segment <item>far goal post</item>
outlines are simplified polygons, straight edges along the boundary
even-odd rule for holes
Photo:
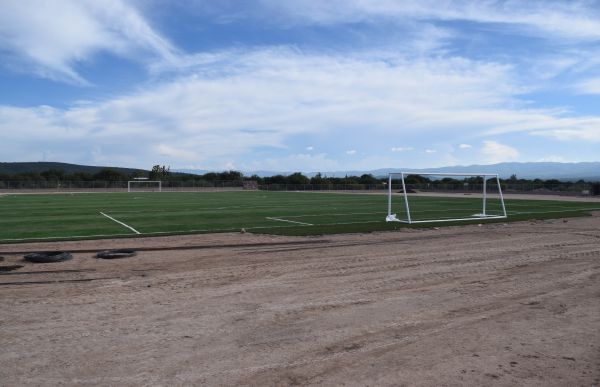
[[[156,181],[137,179],[139,180],[134,180],[128,181],[127,188],[128,192],[162,192],[162,181]]]
[[[480,173],[442,173],[400,172],[389,174],[388,183],[388,204],[386,221],[404,222],[409,224],[416,223],[443,222],[495,219],[508,218],[498,174]]]

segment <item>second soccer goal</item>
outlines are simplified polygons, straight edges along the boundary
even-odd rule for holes
[[[136,180],[128,181],[127,192],[162,192],[162,181],[157,181],[141,179]]]
[[[499,178],[497,174],[477,173],[434,173],[400,172],[389,174],[388,183],[388,208],[386,221],[394,221],[408,223],[418,223],[441,222],[495,219],[506,218],[507,214]]]

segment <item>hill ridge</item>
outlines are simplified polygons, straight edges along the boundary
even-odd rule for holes
[[[132,168],[105,166],[92,166],[59,162],[0,162],[0,174],[34,173],[40,173],[51,169],[62,170],[67,174],[78,173],[97,173],[104,169],[111,169],[120,172],[129,174],[137,172],[148,172],[147,170]]]

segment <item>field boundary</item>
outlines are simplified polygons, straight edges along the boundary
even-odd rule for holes
[[[0,239],[0,243],[48,241],[61,241],[93,239],[101,239],[129,237],[147,237],[158,236],[181,235],[189,235],[199,233],[205,234],[231,232],[240,232],[240,228],[236,227],[234,228],[208,229],[198,229],[167,231],[137,232],[134,234],[122,234],[124,233],[108,234],[78,235],[45,237],[19,238],[14,238]],[[282,229],[298,227],[306,228],[311,227],[325,227],[364,224],[380,223],[385,224],[385,220],[375,220],[371,221],[339,222],[316,224],[301,224],[281,225],[263,226],[245,227],[246,231],[270,229]],[[568,213],[583,213],[591,211],[600,211],[600,207],[590,209],[581,209],[569,211],[567,210],[539,212],[513,212],[514,215],[527,214],[537,214]],[[417,227],[428,228],[428,223],[420,223]],[[457,225],[448,221],[448,227]],[[291,223],[299,223],[301,222],[287,221]],[[510,221],[509,219],[501,218],[505,221]],[[485,223],[493,223],[489,221]],[[476,219],[471,222],[476,222]]]
[[[385,223],[385,201],[381,197],[315,196],[290,193],[267,193],[257,192],[249,195],[233,193],[229,195],[217,194],[202,195],[161,193],[125,195],[109,198],[100,196],[30,197],[16,196],[2,202],[0,209],[5,216],[0,221],[1,233],[0,244],[40,241],[56,241],[197,234],[248,232],[260,234],[285,235],[318,235],[348,233],[366,233],[376,231],[390,231],[411,226]],[[529,201],[506,202],[509,219],[502,218],[502,222],[584,216],[594,211],[600,211],[600,202],[590,201],[586,203]],[[416,195],[412,213],[424,222],[415,228],[435,227],[434,219],[453,218],[456,211],[479,211],[479,206],[472,204],[472,197],[430,199]],[[472,223],[498,223],[491,219],[468,219]],[[458,222],[448,222],[449,227]]]

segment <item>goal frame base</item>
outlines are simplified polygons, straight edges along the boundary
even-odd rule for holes
[[[411,220],[410,222],[407,220],[398,219],[395,214],[391,214],[393,215],[386,216],[386,222],[397,222],[409,224],[424,223],[436,223],[443,222],[466,221],[482,220],[495,219],[506,219],[508,216],[498,215],[488,215],[480,217],[463,218],[447,219],[422,220]]]

